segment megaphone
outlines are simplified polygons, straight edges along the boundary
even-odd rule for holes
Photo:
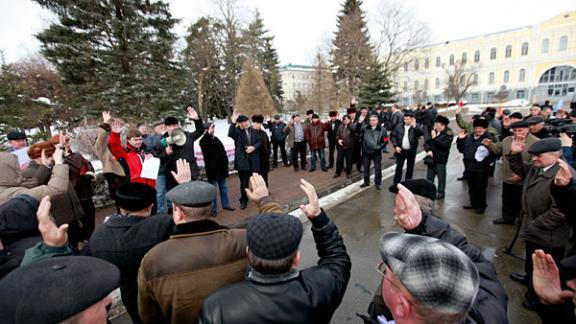
[[[186,134],[183,130],[179,129],[176,129],[171,132],[169,137],[166,138],[166,140],[167,144],[172,145],[178,146],[182,146],[187,142],[187,138]]]

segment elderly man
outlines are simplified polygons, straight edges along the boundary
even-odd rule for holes
[[[424,145],[424,149],[427,155],[431,160],[432,163],[427,163],[427,180],[434,183],[434,178],[438,177],[438,199],[443,199],[445,196],[446,174],[446,166],[448,162],[449,155],[454,133],[448,126],[450,121],[447,117],[441,115],[437,115],[433,128],[430,131],[430,136],[426,138]]]
[[[18,131],[13,131],[8,133],[6,137],[7,137],[8,143],[10,147],[7,151],[11,152],[24,148],[28,146],[27,136],[23,133]]]
[[[431,182],[425,179],[410,179],[402,182],[400,184],[408,189],[414,196],[420,208],[424,214],[430,215],[434,215],[434,211],[436,207],[435,201],[437,196],[437,191],[436,187],[433,182]],[[390,191],[396,194],[398,193],[398,184],[392,187]]]
[[[551,193],[551,188],[559,168],[558,161],[561,157],[561,141],[556,138],[548,138],[537,141],[530,146],[528,153],[532,155],[532,164],[523,163],[521,154],[526,148],[525,138],[519,136],[512,141],[511,152],[507,157],[513,172],[525,179],[522,197],[522,235],[524,239],[526,252],[525,275],[512,273],[511,278],[522,283],[529,283],[532,276],[533,265],[531,257],[535,250],[540,249],[549,254],[558,262],[563,258],[566,244],[571,235],[571,228],[566,222],[566,215],[559,208]],[[537,302],[532,286],[530,286],[523,305],[531,309],[537,306]]]
[[[305,129],[305,125],[301,121],[299,114],[294,114],[288,124],[284,129],[284,131],[287,135],[288,141],[288,145],[290,148],[290,152],[293,168],[294,166],[294,171],[305,170],[306,166],[306,152]],[[298,163],[300,159],[300,168]]]
[[[494,266],[486,260],[478,248],[468,243],[465,237],[453,229],[441,219],[422,213],[414,196],[405,186],[398,185],[399,192],[396,197],[395,218],[399,225],[405,229],[407,234],[391,232],[385,234],[381,237],[379,249],[382,260],[375,268],[382,277],[382,282],[369,309],[370,317],[363,317],[366,323],[388,323],[392,320],[399,324],[406,323],[507,323],[507,298],[505,290],[498,280]]]
[[[282,162],[284,166],[289,166],[287,157],[286,148],[286,134],[284,130],[287,125],[280,118],[282,117],[279,115],[274,115],[274,121],[268,121],[265,126],[271,131],[271,141],[273,149],[272,162],[272,167],[278,167],[278,149],[280,149]]]
[[[525,120],[529,125],[530,133],[540,139],[551,137],[549,133],[545,128],[545,119],[541,116],[533,116]]]
[[[374,114],[369,117],[369,124],[364,124],[364,116],[360,115],[356,128],[356,132],[362,139],[362,150],[364,178],[364,183],[359,187],[366,187],[370,185],[370,168],[372,161],[374,164],[374,174],[375,186],[377,190],[381,190],[381,185],[382,175],[381,170],[382,146],[385,145],[384,139],[387,137],[386,129],[381,126],[377,115]]]
[[[312,229],[319,257],[318,265],[301,271],[297,270],[301,257],[298,247],[303,234],[303,226],[298,218],[280,213],[260,213],[248,223],[247,236],[248,246],[247,250],[250,268],[245,281],[229,286],[214,293],[204,301],[199,323],[329,323],[332,316],[342,300],[350,275],[351,261],[337,228],[320,207],[315,189],[309,182],[301,180],[301,187],[308,197],[309,203],[300,207],[312,224]],[[264,199],[269,193],[262,183],[254,189],[258,199]]]
[[[523,186],[524,183],[523,178],[513,172],[507,159],[503,159],[501,171],[503,180],[502,193],[502,199],[501,218],[493,220],[493,224],[514,224],[515,220],[520,216]],[[511,145],[515,137],[521,137],[526,139],[526,148],[527,150],[534,142],[538,141],[538,138],[529,133],[529,124],[525,121],[518,121],[510,125],[513,135],[503,139],[502,142],[496,143],[489,139],[484,139],[483,144],[496,156],[506,156],[511,153]],[[522,158],[526,163],[531,159],[526,149],[522,153]]]
[[[403,124],[398,126],[394,129],[392,131],[390,139],[395,150],[396,162],[396,166],[394,178],[394,185],[402,181],[402,171],[406,160],[407,166],[405,179],[411,179],[413,175],[415,160],[419,139],[424,135],[424,131],[416,125],[416,119],[414,113],[410,112],[405,112],[403,119]]]

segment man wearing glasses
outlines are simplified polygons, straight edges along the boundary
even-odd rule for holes
[[[382,282],[369,308],[370,317],[362,316],[366,323],[445,323],[460,323],[465,322],[488,323],[508,323],[506,312],[507,300],[506,292],[498,280],[494,266],[483,257],[479,249],[469,244],[464,236],[454,230],[442,220],[422,213],[413,194],[399,183],[394,211],[396,220],[408,233],[388,232],[381,237],[379,249],[382,259],[375,268],[382,277]]]

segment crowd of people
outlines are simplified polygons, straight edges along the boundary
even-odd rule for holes
[[[228,196],[229,157],[222,142],[215,134],[215,123],[204,122],[192,106],[186,107],[187,119],[194,124],[194,132],[184,130],[178,117],[170,116],[152,125],[140,124],[134,127],[104,111],[94,148],[117,211],[96,227],[96,210],[92,200],[95,175],[92,164],[71,147],[72,135],[64,132],[30,146],[26,134],[16,131],[6,134],[10,148],[0,156],[0,323],[105,323],[113,289],[119,288],[123,304],[133,323],[329,323],[344,296],[350,279],[352,262],[338,228],[321,207],[314,185],[302,179],[299,184],[309,203],[299,206],[310,222],[319,260],[316,266],[299,270],[304,227],[299,219],[288,214],[270,194],[270,170],[282,164],[300,170],[327,172],[335,167],[334,178],[351,175],[353,167],[364,174],[362,187],[369,187],[373,169],[375,189],[382,189],[382,158],[391,144],[396,166],[391,190],[396,196],[392,216],[405,233],[385,232],[378,243],[381,259],[374,262],[381,282],[366,315],[358,315],[367,323],[507,323],[507,293],[498,278],[494,265],[462,234],[435,214],[435,201],[446,197],[446,171],[453,140],[462,157],[470,202],[462,207],[482,215],[486,210],[488,181],[501,157],[502,193],[501,218],[493,220],[494,225],[520,223],[526,254],[525,273],[512,273],[511,278],[527,286],[524,307],[537,312],[546,324],[574,321],[574,305],[569,301],[576,286],[576,250],[566,251],[572,232],[576,184],[574,132],[567,126],[576,120],[576,110],[553,113],[549,105],[531,107],[529,116],[491,107],[467,119],[460,103],[456,109],[457,134],[450,128],[451,120],[430,103],[413,110],[377,107],[373,110],[353,104],[343,113],[331,111],[323,122],[315,111],[308,111],[304,120],[296,113],[285,123],[281,116],[243,115],[234,110],[227,134],[234,142],[234,167],[240,181],[240,210],[254,202],[258,210],[244,228],[230,228],[216,222],[219,199],[222,209],[235,210]],[[426,179],[414,179],[414,166],[421,147],[427,168]],[[198,165],[194,149],[197,139],[204,159],[203,171]],[[16,152],[26,151],[28,160],[24,163]]]

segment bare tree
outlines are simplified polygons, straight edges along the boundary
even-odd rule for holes
[[[445,69],[447,76],[446,84],[444,92],[447,98],[453,98],[457,104],[463,97],[465,97],[469,89],[474,86],[477,82],[477,75],[475,70],[472,66],[464,64],[460,61],[456,61],[454,65],[450,65]]]
[[[375,21],[378,34],[376,42],[376,53],[381,57],[384,70],[387,74],[394,75],[403,64],[411,61],[411,56],[417,48],[425,46],[429,43],[431,36],[429,27],[424,23],[418,20],[412,10],[407,4],[405,0],[383,0],[377,10]]]

